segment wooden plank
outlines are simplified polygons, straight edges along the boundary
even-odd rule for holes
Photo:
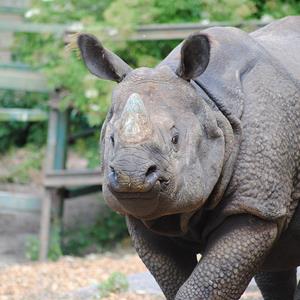
[[[20,62],[9,62],[11,63],[0,62],[0,69],[11,69],[15,70],[17,69],[19,71],[24,70],[33,71],[32,67],[27,64]]]
[[[107,39],[122,40],[126,39],[133,40],[159,40],[182,39],[191,33],[215,26],[231,26],[240,28],[249,27],[254,29],[264,26],[269,23],[258,21],[250,21],[230,23],[231,22],[214,22],[206,24],[200,23],[169,24],[161,24],[147,25],[138,27],[136,31],[128,37],[124,35],[116,29],[110,28],[102,29],[98,27],[92,26],[83,27],[79,29],[71,24],[67,25],[57,24],[42,24],[38,23],[12,22],[4,22],[0,20],[0,31],[9,32],[22,32],[45,33],[51,33],[62,36],[68,33],[74,33],[78,31],[93,32],[98,32],[104,40]],[[67,42],[71,40],[68,35],[65,39]]]
[[[0,7],[14,8],[23,9],[24,9],[30,6],[30,0],[0,0]]]
[[[13,22],[4,22],[0,19],[0,33],[1,31],[8,32],[18,32],[39,33],[52,33],[56,35],[61,36],[67,31],[69,30],[70,26],[66,25],[58,24],[43,24],[39,23]]]
[[[0,35],[0,47],[1,51],[2,49],[6,50],[10,48],[12,46],[13,42],[13,34],[10,32],[1,32]],[[1,19],[1,15],[0,17]]]
[[[0,53],[0,62],[3,63],[9,64],[11,61],[11,51],[7,50],[2,50],[1,48]],[[0,37],[1,39],[1,35]]]
[[[69,120],[69,116],[70,112],[69,109],[68,109],[64,111],[60,111],[59,109],[55,109],[55,113],[56,112],[58,116],[57,118],[56,139],[55,156],[53,168],[54,169],[56,170],[65,169],[66,160],[67,156],[67,144],[68,140]]]
[[[30,122],[35,122],[44,121],[48,119],[48,115],[45,111],[38,109],[27,109],[7,108],[0,108],[0,122],[3,121],[9,121]]]
[[[15,7],[28,7],[30,4],[30,0],[0,0],[0,6]]]
[[[19,193],[3,191],[0,191],[0,209],[2,210],[17,211],[27,211],[38,212],[40,209],[40,201],[41,199],[36,195],[27,194],[23,193]]]
[[[49,118],[48,130],[47,147],[47,151],[46,158],[47,156],[46,165],[46,170],[48,171],[60,169],[64,169],[66,160],[67,152],[68,132],[69,120],[69,116],[70,112],[69,109],[65,111],[60,111],[59,108],[51,107]],[[60,95],[56,95],[57,97]]]
[[[0,89],[6,89],[19,90],[37,92],[48,92],[52,91],[48,87],[46,78],[42,74],[38,72],[29,71],[25,70],[18,70],[6,68],[0,70]]]
[[[25,8],[13,7],[4,6],[0,6],[0,13],[6,13],[19,14],[17,15],[23,16],[26,11],[26,9]]]
[[[85,195],[93,193],[98,193],[102,191],[101,186],[97,185],[95,186],[91,185],[93,186],[89,186],[77,188],[73,188],[66,190],[66,197],[68,200],[71,199]]]
[[[39,258],[40,261],[45,260],[47,259],[49,243],[50,232],[51,218],[51,207],[52,191],[46,188],[45,193],[45,194],[42,200],[42,206],[40,222],[40,233],[39,237],[40,241]]]
[[[11,22],[15,23],[20,22],[24,19],[23,18],[22,16],[10,13],[2,13],[4,12],[0,13],[0,18],[1,22],[8,22],[13,23]]]
[[[133,41],[160,40],[167,40],[182,39],[186,38],[189,34],[206,29],[210,27],[217,26],[230,26],[240,28],[245,28],[253,30],[264,26],[268,24],[268,23],[255,20],[254,21],[236,22],[237,23],[227,22],[214,22],[206,24],[200,23],[169,24],[160,24],[146,25],[138,27],[137,30],[130,35],[129,36],[125,36],[120,32],[116,29],[108,28],[104,29],[100,29],[99,27],[92,26],[84,28],[80,31],[89,32],[96,32],[100,36],[102,40],[108,39],[118,41],[126,39]],[[72,34],[74,34],[71,26],[69,26],[65,33],[64,41],[68,43],[73,39]]]
[[[42,210],[40,222],[40,239],[39,260],[47,260],[48,256],[49,243],[51,243],[51,233],[54,229],[59,231],[59,238],[61,243],[61,237],[63,230],[63,210],[64,206],[63,191],[58,189],[46,189],[45,194],[42,201]]]
[[[44,186],[49,187],[57,188],[78,187],[92,185],[99,185],[99,192],[101,186],[103,182],[103,177],[99,169],[93,170],[60,170],[48,172],[45,174],[44,181]]]
[[[47,148],[45,164],[46,163],[45,169],[46,167],[46,172],[48,172],[54,169],[55,159],[55,152],[57,141],[57,135],[56,137],[57,132],[57,128],[58,114],[57,114],[55,109],[51,108],[49,115],[48,129],[47,138]]]
[[[189,34],[206,29],[210,27],[219,26],[223,27],[227,26],[231,26],[239,28],[246,28],[244,27],[252,28],[253,30],[264,26],[269,23],[257,21],[248,21],[246,22],[238,22],[234,23],[224,22],[214,22],[206,24],[200,23],[171,24],[159,24],[140,26],[135,33],[134,33],[128,38],[131,40],[137,40],[141,41],[146,40],[165,40],[182,39],[186,38]]]

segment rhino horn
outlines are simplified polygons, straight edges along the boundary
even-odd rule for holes
[[[143,101],[140,95],[136,93],[132,93],[129,97],[122,113],[121,122],[121,136],[125,141],[135,143],[139,142],[148,137],[152,132],[150,120]]]

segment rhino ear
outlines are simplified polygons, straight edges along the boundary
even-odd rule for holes
[[[201,75],[205,70],[208,64],[210,55],[210,44],[209,39],[207,35],[197,33],[199,34],[194,34],[189,36],[184,42],[181,49],[181,57],[180,64],[176,72],[178,76],[186,80],[194,79]]]
[[[78,45],[83,59],[87,67],[91,73],[102,79],[111,80],[118,82],[121,82],[126,75],[132,70],[131,67],[120,58],[116,55],[110,51],[104,48],[97,38],[91,35],[85,34],[80,34],[77,40]]]

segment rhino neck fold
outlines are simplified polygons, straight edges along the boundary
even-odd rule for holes
[[[238,154],[242,136],[241,118],[242,112],[242,103],[240,108],[241,112],[238,116],[231,109],[226,107],[222,105],[222,100],[218,101],[217,97],[211,94],[202,86],[200,82],[195,82],[194,85],[197,89],[202,98],[203,98],[213,111],[218,111],[217,116],[217,121],[218,125],[222,131],[224,136],[225,142],[225,152],[223,168],[218,181],[209,197],[207,202],[210,209],[215,208],[221,200],[224,194],[231,179],[233,173],[234,165],[236,161]],[[240,97],[244,97],[242,93],[240,93]],[[244,102],[241,99],[240,103]]]

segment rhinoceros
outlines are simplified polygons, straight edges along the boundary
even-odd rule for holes
[[[105,200],[112,209],[126,216],[127,224],[135,249],[160,286],[167,299],[223,299],[239,299],[253,276],[265,299],[279,300],[300,299],[300,288],[296,286],[296,269],[300,262],[300,134],[300,17],[294,16],[278,20],[250,34],[239,29],[228,27],[214,27],[190,35],[154,68],[132,68],[115,54],[108,50],[92,35],[82,34],[77,38],[82,57],[89,71],[100,78],[117,82],[112,95],[112,103],[103,126],[101,140],[104,181],[103,192]]]

